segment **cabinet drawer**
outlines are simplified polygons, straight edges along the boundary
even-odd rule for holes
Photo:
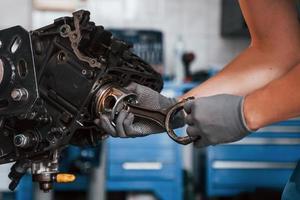
[[[289,169],[288,167],[284,169],[268,169],[270,170],[262,169],[216,169],[212,170],[209,179],[209,185],[215,189],[219,188],[238,189],[244,189],[251,190],[251,188],[264,187],[274,187],[283,188],[292,172],[293,169]]]
[[[273,145],[275,144],[270,145],[266,144],[258,145],[254,144],[248,145],[250,144],[236,145],[222,145],[208,148],[208,160],[226,160],[249,161],[272,161],[287,162],[300,160],[300,145],[292,144],[293,143],[286,145]]]
[[[147,180],[151,179],[160,180],[164,179],[166,180],[175,179],[176,175],[176,166],[172,164],[165,164],[161,162],[124,162],[122,163],[114,164],[110,164],[108,170],[108,178],[112,180],[112,179],[125,180],[143,180],[147,179]]]
[[[132,148],[123,148],[109,149],[108,154],[108,162],[111,163],[135,162],[159,162],[171,164],[171,163],[175,163],[176,156],[178,156],[176,149],[172,148],[143,148],[139,147],[139,148],[134,147]]]

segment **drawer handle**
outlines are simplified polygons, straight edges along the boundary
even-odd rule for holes
[[[223,144],[226,145],[300,145],[300,138],[245,138],[241,140],[233,143]]]
[[[300,127],[298,126],[290,126],[274,125],[270,125],[272,126],[268,126],[257,130],[256,132],[271,132],[280,133],[284,132],[291,133],[299,133],[300,129]]]
[[[161,170],[163,166],[161,162],[125,162],[122,164],[122,168],[125,170]]]
[[[212,168],[215,169],[293,169],[296,167],[296,163],[290,162],[269,162],[249,161],[214,161],[212,164]]]

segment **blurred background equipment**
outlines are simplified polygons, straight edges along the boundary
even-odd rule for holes
[[[247,25],[243,17],[241,10],[240,10],[238,1],[232,0],[222,0],[221,30],[221,35],[224,37],[241,37],[248,38],[250,37]]]
[[[182,61],[184,66],[185,72],[185,81],[188,82],[192,81],[192,79],[190,69],[191,63],[194,61],[195,57],[194,53],[192,52],[185,52],[182,56]]]
[[[175,84],[179,85],[183,83],[186,75],[185,73],[184,64],[182,61],[182,57],[184,53],[186,46],[185,48],[185,44],[182,35],[178,35],[177,38],[176,42],[174,46],[174,61],[173,65],[174,71],[174,80]]]
[[[164,53],[163,44],[163,33],[160,31],[153,30],[123,29],[119,29],[113,28],[115,29],[109,29],[115,37],[125,41],[133,46],[133,52],[144,60],[152,66],[155,70],[161,74],[165,73],[164,72],[164,56],[163,51]]]

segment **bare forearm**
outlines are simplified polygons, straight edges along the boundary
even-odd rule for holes
[[[291,69],[295,64],[299,62],[298,56],[296,52],[278,51],[265,51],[255,47],[251,47],[246,50],[230,63],[218,74],[202,84],[196,88],[185,94],[183,97],[194,96],[199,97],[203,96],[207,96],[224,93],[230,94],[241,95],[245,95],[255,90],[264,86],[271,81],[281,76]]]
[[[208,96],[216,94],[224,93],[240,95],[245,95],[255,90],[264,86],[269,82],[283,75],[299,62],[300,42],[300,28],[293,0],[263,0],[240,0],[239,2],[251,34],[251,43],[249,48],[242,53],[224,68],[219,74],[187,93],[184,97],[191,96]]]
[[[244,114],[247,124],[249,128],[254,130],[275,122],[298,116],[300,116],[300,87],[299,89],[300,81],[300,64],[295,67],[284,76],[278,79],[273,81],[269,84],[262,88],[250,94],[245,97],[244,106]]]

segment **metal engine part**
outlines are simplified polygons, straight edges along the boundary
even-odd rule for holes
[[[11,162],[15,162],[8,177],[12,180],[9,188],[14,191],[22,176],[31,168],[33,180],[39,182],[42,190],[47,191],[52,188],[52,182],[67,182],[73,180],[73,176],[62,176],[58,170],[59,157],[62,150],[70,144],[77,145],[98,145],[107,134],[101,128],[94,124],[94,120],[101,115],[98,113],[111,110],[116,115],[123,101],[134,103],[136,95],[126,92],[123,88],[133,81],[151,88],[160,92],[163,85],[162,78],[152,67],[130,51],[131,46],[126,43],[115,38],[101,26],[97,26],[89,20],[89,12],[81,10],[73,13],[73,17],[63,17],[55,20],[53,24],[29,32],[19,26],[13,27],[0,31],[0,164]],[[110,96],[108,100],[101,97]]]
[[[115,122],[119,112],[123,109],[125,109],[129,112],[134,114],[136,118],[151,121],[164,128],[171,139],[180,144],[186,145],[191,143],[197,140],[202,138],[199,137],[191,137],[187,135],[185,136],[178,136],[174,131],[172,125],[173,120],[178,112],[183,110],[185,103],[190,100],[194,100],[194,97],[190,97],[183,100],[168,108],[159,110],[144,107],[139,104],[138,100],[137,95],[123,88],[121,88],[112,84],[107,84],[100,88],[96,96],[96,106],[95,108],[99,118],[103,114],[108,114],[112,125],[116,127]]]
[[[103,114],[107,114],[110,116],[110,120],[111,120],[113,124],[116,116],[117,116],[121,109],[123,109],[125,104],[137,104],[137,95],[131,92],[130,92],[123,88],[116,86],[112,84],[108,84],[100,88],[96,95],[96,106],[95,108],[97,113],[99,117]]]
[[[40,189],[46,192],[47,192],[52,189],[52,183],[55,179],[55,177],[59,171],[58,170],[58,152],[57,150],[53,152],[52,159],[48,159],[43,161],[33,162],[31,168],[32,177],[33,181],[35,181],[39,183],[40,187]]]

